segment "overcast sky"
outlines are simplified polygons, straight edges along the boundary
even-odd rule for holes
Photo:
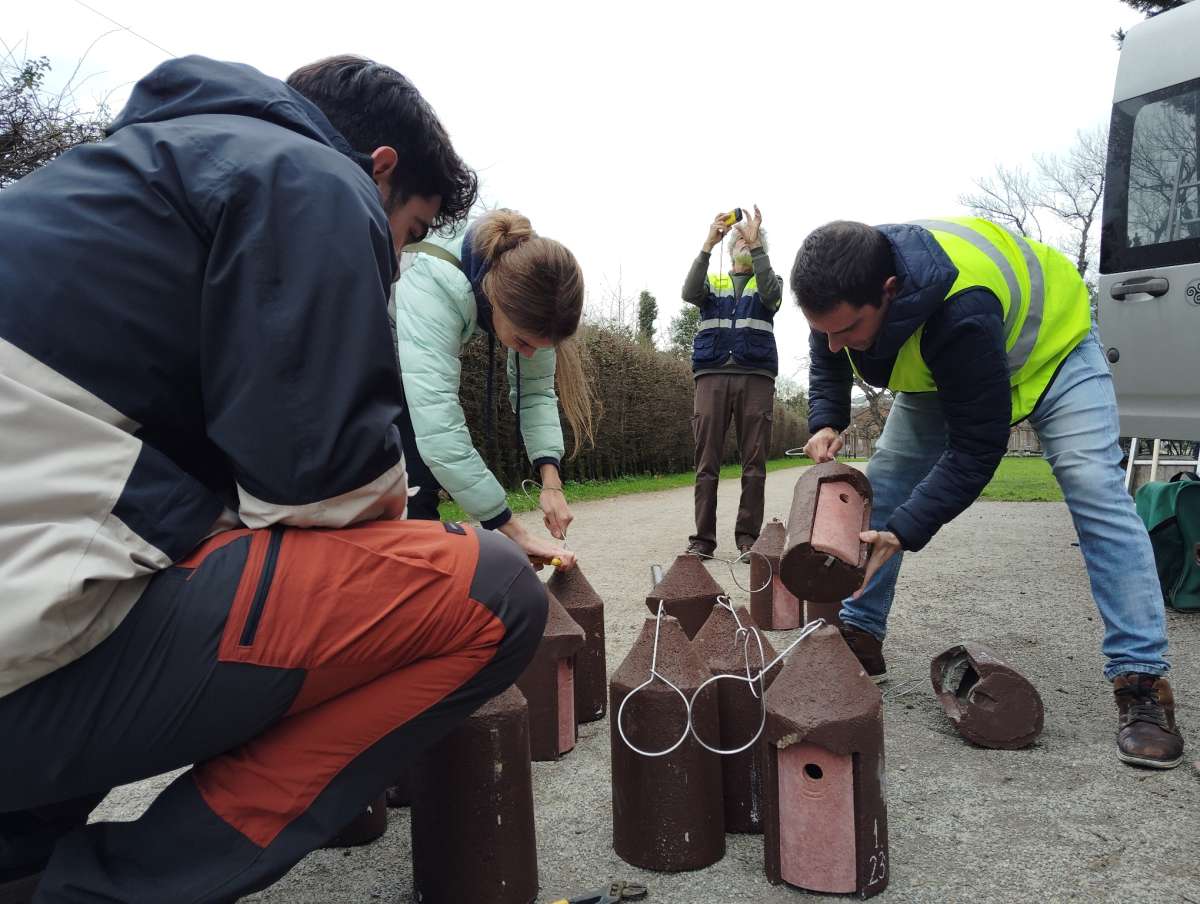
[[[410,77],[438,111],[462,156],[482,174],[485,200],[523,210],[541,233],[567,243],[584,265],[591,305],[604,312],[618,286],[631,300],[646,288],[659,299],[659,335],[680,306],[679,289],[715,211],[760,205],[776,269],[784,279],[807,231],[833,218],[882,223],[961,212],[955,198],[998,164],[1028,163],[1034,153],[1069,147],[1076,130],[1107,122],[1118,55],[1111,34],[1141,18],[1117,0],[980,0],[736,3],[424,2],[169,2],[82,0],[6,3],[0,38],[34,56],[49,56],[60,74],[69,71],[94,41],[81,70],[83,102],[105,94],[119,108],[135,80],[169,55],[199,54],[245,62],[281,79],[303,63],[335,53],[355,52],[392,65]],[[776,321],[782,374],[794,373],[807,341],[807,328],[789,293]],[[100,12],[147,39],[118,30]]]

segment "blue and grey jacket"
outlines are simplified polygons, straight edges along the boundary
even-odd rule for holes
[[[751,373],[775,377],[779,368],[773,321],[782,299],[782,285],[772,269],[767,254],[761,247],[752,250],[754,275],[732,274],[707,275],[711,255],[706,252],[700,253],[685,281],[682,294],[683,300],[700,307],[700,324],[693,343],[692,365],[695,377],[711,373]]]
[[[396,262],[388,222],[363,155],[356,155],[316,106],[281,82],[246,66],[190,57],[164,63],[138,83],[105,140],[76,148],[0,193],[0,400],[5,437],[0,446],[0,697],[84,655],[115,630],[152,577],[222,527],[281,525],[330,527],[403,514],[408,500],[398,424],[402,398],[386,308]]]
[[[934,376],[947,427],[946,450],[907,501],[895,509],[885,528],[899,537],[905,550],[920,550],[937,531],[972,504],[990,480],[1007,448],[1012,408],[1001,301],[988,290],[975,287],[955,296],[953,305],[944,301],[959,272],[928,231],[913,224],[878,226],[890,243],[900,285],[872,349],[831,353],[826,333],[810,332],[809,429],[814,432],[827,426],[840,431],[849,425],[851,413],[852,361],[859,374],[871,386],[886,387],[900,347],[917,331],[921,329],[921,354]]]

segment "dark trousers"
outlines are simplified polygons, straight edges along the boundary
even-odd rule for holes
[[[34,900],[38,903],[107,901],[184,904],[233,901],[271,883],[356,817],[411,758],[517,679],[536,649],[546,621],[546,593],[521,551],[501,535],[425,522],[376,522],[342,530],[241,530],[219,535],[177,566],[160,573],[113,635],[80,659],[0,700],[0,875],[50,859]],[[134,822],[79,824],[107,789],[193,763]]]
[[[696,483],[695,488],[695,515],[696,531],[689,540],[710,555],[717,547],[716,532],[717,491],[726,433],[733,420],[742,468],[740,505],[735,526],[735,539],[738,544],[752,544],[758,537],[764,515],[765,465],[770,446],[774,390],[774,381],[767,376],[742,374],[706,374],[696,378],[692,423],[695,442]]]

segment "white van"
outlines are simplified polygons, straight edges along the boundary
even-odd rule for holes
[[[1120,55],[1110,133],[1100,259],[1099,324],[1118,395],[1122,435],[1200,441],[1200,84],[1200,2],[1193,2],[1141,23],[1127,33]]]

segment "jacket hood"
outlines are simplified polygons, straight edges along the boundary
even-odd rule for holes
[[[928,231],[921,227],[908,224],[888,224],[876,227],[891,243],[899,286],[898,292],[889,307],[885,321],[869,354],[874,357],[890,357],[896,355],[906,340],[938,310],[958,276],[958,270]]]
[[[354,160],[370,172],[369,155],[356,153],[315,104],[279,80],[268,76],[249,65],[216,61],[200,56],[188,56],[163,62],[136,84],[126,105],[105,132],[109,136],[130,125],[162,122],[187,116],[211,114],[244,116],[267,121],[334,148]]]

